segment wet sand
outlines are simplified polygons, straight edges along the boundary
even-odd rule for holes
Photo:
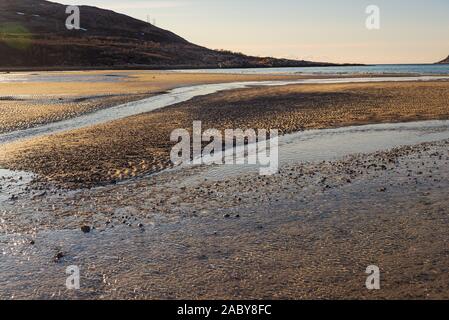
[[[30,97],[3,97],[0,102],[0,134],[17,130],[21,130],[39,126],[45,124],[64,120],[72,118],[98,110],[111,107],[117,105],[143,99],[151,94],[124,94],[116,95],[112,94],[105,96],[91,96],[61,97],[48,96]]]
[[[71,118],[105,108],[150,97],[178,87],[203,84],[243,81],[285,80],[305,78],[301,76],[269,75],[195,74],[188,74],[152,71],[86,71],[84,72],[50,72],[9,74],[5,76],[14,76],[9,83],[0,81],[0,133],[29,128],[35,126]],[[16,82],[15,78],[24,79]],[[26,81],[29,77],[32,81]]]
[[[0,298],[163,299],[241,299],[246,298],[285,299],[406,299],[449,299],[448,202],[449,140],[407,147],[366,155],[352,155],[336,161],[284,166],[278,175],[266,178],[251,174],[217,181],[200,179],[204,168],[194,168],[126,182],[119,185],[67,193],[55,192],[34,195],[32,199],[20,198],[3,207],[1,244],[4,254],[0,263]],[[81,291],[65,290],[65,267],[77,264],[81,269]],[[381,290],[372,292],[365,289],[366,267],[373,264],[381,268]],[[84,224],[95,228],[85,235],[80,229]]]
[[[339,159],[313,162],[291,161],[282,165],[278,175],[264,177],[249,172],[225,177],[210,177],[210,167],[197,167],[164,171],[155,175],[147,175],[168,168],[169,134],[175,128],[191,128],[192,120],[203,120],[203,128],[280,128],[283,134],[314,128],[333,128],[358,124],[441,119],[449,119],[448,100],[449,82],[427,82],[321,85],[299,85],[283,87],[245,89],[199,97],[171,107],[93,127],[1,147],[0,167],[32,171],[40,175],[31,185],[27,182],[33,178],[24,173],[2,179],[0,194],[0,298],[5,299],[177,299],[408,299],[449,299],[449,237],[447,231],[449,223],[449,139],[363,154],[351,154]],[[375,264],[381,269],[381,291],[369,291],[365,288],[366,266]],[[66,268],[71,264],[81,268],[81,291],[70,291],[65,288]],[[90,227],[90,232],[84,233],[80,227]]]
[[[157,172],[170,166],[169,152],[173,144],[169,141],[170,134],[174,129],[185,128],[191,131],[192,121],[201,120],[204,128],[214,128],[222,130],[228,128],[255,128],[278,129],[283,134],[309,129],[331,128],[372,123],[382,123],[437,119],[449,119],[449,81],[427,82],[309,85],[302,85],[234,90],[195,98],[189,101],[144,114],[88,128],[1,146],[0,166],[17,170],[31,171],[39,174],[42,179],[70,188],[88,187],[117,182],[141,175]]]

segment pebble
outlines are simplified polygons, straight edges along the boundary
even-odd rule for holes
[[[81,229],[82,232],[85,233],[89,233],[91,230],[92,229],[88,226],[82,226]]]
[[[54,262],[58,262],[65,256],[64,253],[60,252],[58,252],[54,257],[54,259],[53,257]]]

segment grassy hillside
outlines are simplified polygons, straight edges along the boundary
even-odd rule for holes
[[[0,69],[65,69],[88,68],[187,68],[268,67],[319,66],[332,64],[280,59],[253,57],[227,51],[212,50],[193,44],[171,32],[142,21],[112,11],[86,6],[80,6],[81,18],[81,29],[69,31],[64,25],[68,16],[65,12],[66,6],[42,0],[0,0]]]

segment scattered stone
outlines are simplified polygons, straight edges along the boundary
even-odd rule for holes
[[[58,262],[65,256],[63,252],[58,252],[54,257],[54,259],[53,257],[54,262]]]
[[[91,227],[87,226],[82,226],[81,229],[82,232],[85,233],[89,233],[91,231]]]

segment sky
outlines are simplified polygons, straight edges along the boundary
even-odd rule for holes
[[[57,2],[67,4],[90,5],[113,10],[146,21],[149,17],[158,27],[169,30],[194,43],[214,49],[225,49],[252,55],[342,63],[367,63],[371,64],[394,63],[431,63],[441,60],[449,55],[449,0],[206,0],[62,0]],[[370,30],[365,26],[368,15],[365,9],[370,5],[376,5],[380,10],[380,29]]]

